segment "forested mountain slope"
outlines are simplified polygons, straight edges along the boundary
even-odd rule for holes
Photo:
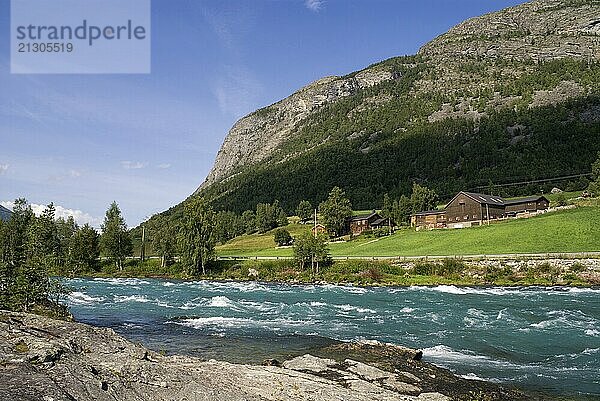
[[[433,188],[443,197],[460,190],[484,188],[490,185],[588,173],[600,147],[600,0],[538,0],[463,22],[427,44],[414,56],[393,58],[343,77],[328,77],[309,85],[285,99],[242,118],[231,129],[206,180],[195,193],[210,199],[216,208],[238,212],[254,208],[257,203],[279,200],[286,210],[292,211],[301,199],[321,202],[334,185],[344,188],[357,210],[379,206],[385,191],[395,197],[409,193],[414,181]],[[539,186],[512,186],[495,189],[505,195],[537,191]],[[569,185],[584,187],[579,177]]]

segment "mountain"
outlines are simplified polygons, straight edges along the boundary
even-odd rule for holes
[[[0,220],[6,221],[10,220],[11,216],[12,216],[12,212],[8,209],[0,205]]]
[[[514,195],[546,189],[542,184],[512,184],[588,173],[600,146],[600,0],[535,0],[524,4],[465,21],[422,47],[417,55],[392,58],[342,77],[327,77],[310,84],[285,99],[243,117],[230,130],[206,179],[194,193],[210,199],[215,208],[238,212],[255,208],[256,203],[278,201],[291,212],[302,198],[319,203],[334,185],[343,186],[357,210],[379,206],[385,192],[395,197],[409,193],[414,181],[435,189],[444,198],[460,190],[479,189],[494,186],[499,195]],[[578,188],[585,186],[585,177],[563,179],[562,186]]]

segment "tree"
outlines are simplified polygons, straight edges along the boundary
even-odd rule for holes
[[[556,195],[556,205],[559,206],[566,206],[568,202],[564,193],[565,192],[561,192]]]
[[[15,293],[19,298],[19,302],[26,311],[33,305],[37,303],[41,303],[47,299],[49,288],[49,271],[55,266],[58,259],[59,243],[58,235],[55,222],[55,210],[54,206],[51,202],[44,210],[40,216],[36,218],[32,218],[27,230],[26,260],[21,265],[17,271],[16,278],[16,286]]]
[[[591,181],[588,187],[588,191],[594,196],[600,196],[600,153],[599,151],[597,160],[592,164],[592,169],[593,181]]]
[[[314,210],[310,202],[306,200],[302,200],[298,205],[296,209],[296,213],[301,220],[306,220],[310,219],[313,215]]]
[[[245,229],[245,234],[249,234],[253,233],[256,229],[256,219],[255,212],[251,210],[247,210],[242,213],[242,214],[241,218]]]
[[[119,208],[117,203],[113,202],[108,209],[103,223],[101,227],[102,233],[100,240],[100,246],[103,251],[115,264],[118,270],[122,270],[125,257],[133,255],[133,249],[131,237],[127,229],[127,226]]]
[[[274,239],[275,243],[279,246],[283,246],[290,245],[292,241],[292,238],[289,232],[289,231],[284,228],[279,228],[274,231]]]
[[[310,232],[308,231],[303,233],[294,240],[293,253],[294,251],[294,260],[299,264],[302,271],[309,262],[311,266],[311,271],[314,275],[319,273],[319,263],[325,263],[330,260],[329,251],[326,241],[326,236],[322,234],[315,236]]]
[[[388,193],[385,193],[384,195],[382,208],[381,212],[381,216],[385,218],[393,218],[393,202],[392,202]]]
[[[327,200],[323,202],[319,205],[319,210],[323,218],[324,225],[328,230],[333,232],[337,236],[343,235],[347,228],[347,221],[352,215],[352,206],[350,200],[346,198],[346,196],[343,190],[336,186],[331,191]]]
[[[172,263],[176,248],[176,241],[177,235],[175,226],[170,222],[165,222],[156,232],[152,244],[154,251],[160,255],[161,259],[161,268],[164,268],[168,266]]]
[[[287,216],[283,210],[279,205],[279,201],[275,200],[273,204],[263,203],[257,204],[255,217],[256,227],[259,233],[264,233],[279,226],[288,224]]]
[[[71,251],[72,253],[72,242],[75,234],[79,227],[72,216],[69,216],[66,220],[61,217],[56,220],[56,226],[59,245],[57,265],[62,268],[68,266],[73,266]]]
[[[392,215],[397,224],[401,225],[404,224],[406,225],[410,223],[410,218],[413,208],[410,198],[404,195],[402,195],[398,201],[394,201]]]
[[[85,225],[77,229],[73,236],[70,246],[70,263],[72,267],[72,274],[74,275],[83,271],[92,270],[96,268],[100,253],[99,247],[100,237],[97,231],[87,223]]]
[[[412,211],[413,213],[417,213],[423,211],[431,210],[436,208],[437,204],[438,197],[435,191],[421,185],[414,183],[411,197]]]
[[[206,273],[206,266],[215,256],[214,250],[215,244],[215,213],[205,200],[200,197],[194,197],[185,204],[182,224],[180,230],[179,242],[183,265],[193,274],[197,274],[200,270],[204,276]]]

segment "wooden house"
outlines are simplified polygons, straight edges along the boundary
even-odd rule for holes
[[[349,219],[349,226],[350,232],[354,235],[360,235],[363,231],[375,229],[374,224],[381,224],[383,219],[387,222],[387,219],[384,219],[377,212],[373,211],[372,213],[354,216]]]
[[[320,224],[317,224],[311,228],[311,231],[313,235],[320,234],[326,234],[327,232],[327,230],[325,226],[319,223]]]
[[[411,226],[416,227],[419,229],[422,228],[434,229],[435,228],[446,228],[446,214],[445,210],[431,210],[413,214],[411,217]]]
[[[505,200],[505,214],[509,217],[515,216],[519,214],[526,213],[535,213],[540,210],[544,210],[548,209],[549,205],[549,200],[543,196],[533,196],[529,197],[509,200]]]
[[[419,228],[461,228],[481,225],[496,220],[525,214],[534,213],[545,210],[549,207],[549,200],[543,196],[534,196],[523,198],[507,200],[497,196],[461,191],[450,200],[443,210],[428,211],[416,213],[411,216],[411,226]]]
[[[461,191],[446,205],[445,209],[448,228],[457,228],[470,227],[475,225],[479,225],[490,220],[495,220],[504,217],[505,208],[504,201],[501,197],[476,193],[466,192]]]

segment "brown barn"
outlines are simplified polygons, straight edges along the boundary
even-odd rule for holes
[[[416,213],[411,216],[411,226],[419,228],[427,228],[431,229],[438,228],[446,228],[446,210],[430,210],[432,211],[427,211]]]
[[[384,218],[376,212],[374,210],[373,213],[354,216],[349,219],[349,224],[350,232],[354,235],[359,235],[366,230],[370,230],[380,228],[386,228],[390,226],[393,222],[386,218]]]
[[[518,199],[506,200],[498,196],[467,192],[461,191],[449,202],[443,210],[439,210],[416,213],[411,216],[411,226],[419,228],[461,228],[475,226],[499,219],[530,213],[536,213],[549,207],[549,200],[542,196],[534,196]]]
[[[548,199],[543,196],[533,196],[529,197],[510,200],[505,200],[505,211],[506,215],[510,217],[515,216],[522,213],[534,213],[540,210],[544,210],[548,209],[549,205]]]
[[[469,227],[482,224],[485,221],[498,219],[503,217],[505,212],[504,201],[501,197],[475,193],[465,192],[459,192],[445,207],[447,223],[447,227],[452,228],[458,228]]]

